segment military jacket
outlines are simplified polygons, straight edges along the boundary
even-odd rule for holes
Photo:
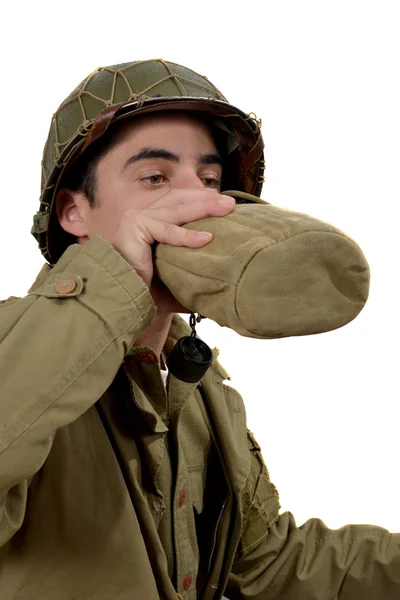
[[[149,325],[156,312],[149,290],[138,275],[107,242],[97,235],[84,246],[71,245],[53,268],[45,265],[25,299],[12,298],[0,304],[0,600],[218,600],[224,595],[231,600],[353,600],[400,599],[400,537],[378,527],[353,525],[332,532],[317,518],[298,528],[291,513],[279,514],[279,501],[255,438],[247,428],[243,398],[227,383],[228,375],[217,359],[198,385],[181,382],[170,373],[165,388],[157,357],[151,348],[134,346],[137,334]],[[165,349],[170,351],[178,338],[189,333],[187,324],[175,315]]]

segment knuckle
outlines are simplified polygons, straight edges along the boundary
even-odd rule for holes
[[[172,233],[175,227],[175,225],[171,223],[164,222],[164,230],[166,235],[168,235]]]

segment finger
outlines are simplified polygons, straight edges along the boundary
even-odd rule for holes
[[[175,189],[169,190],[151,202],[148,206],[150,208],[158,208],[193,202],[201,202],[209,200],[214,202],[220,198],[229,198],[229,196],[220,194],[217,190],[208,188],[200,188],[192,189]]]
[[[213,238],[213,234],[206,232],[200,232],[183,228],[171,223],[163,222],[156,219],[148,219],[146,225],[149,234],[155,241],[168,244],[173,246],[196,247],[200,247],[210,242]]]
[[[143,213],[150,212],[152,218],[169,223],[179,225],[209,217],[216,216],[223,216],[232,212],[235,208],[236,204],[234,199],[227,196],[222,196],[218,195],[217,198],[210,199],[204,202],[194,201],[157,208],[145,209]]]

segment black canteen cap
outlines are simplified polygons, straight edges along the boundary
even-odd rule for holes
[[[195,383],[200,381],[212,363],[213,359],[212,351],[208,345],[201,340],[193,336],[183,336],[176,344],[167,358],[167,366],[169,370],[177,379],[190,383]]]

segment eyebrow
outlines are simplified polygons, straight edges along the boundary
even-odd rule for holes
[[[143,160],[154,159],[161,159],[168,160],[175,163],[180,163],[180,157],[168,150],[163,148],[143,148],[140,152],[128,158],[123,167],[122,172],[130,165]],[[205,154],[200,154],[198,158],[198,162],[203,165],[218,164],[222,166],[222,159],[220,155],[216,153],[209,153]]]

